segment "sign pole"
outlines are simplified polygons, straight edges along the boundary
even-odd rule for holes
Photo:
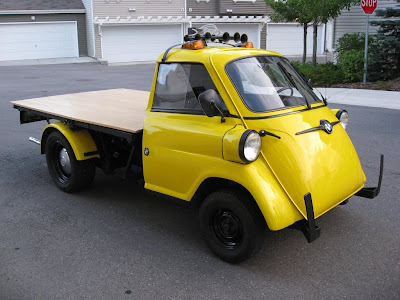
[[[365,45],[364,62],[364,71],[363,80],[363,84],[366,84],[367,74],[367,67],[368,61],[367,63],[368,57],[368,43],[369,25],[369,14],[367,14],[366,17],[366,21],[365,38]]]

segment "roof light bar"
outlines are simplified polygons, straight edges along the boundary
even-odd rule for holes
[[[232,36],[227,32],[225,32],[222,34],[216,35],[209,32],[205,32],[204,34],[199,34],[198,31],[193,31],[196,33],[186,35],[184,36],[184,40],[185,42],[192,41],[202,40],[205,42],[209,42],[209,41],[213,42],[218,41],[221,43],[227,43],[231,40],[232,40],[236,43],[244,44],[247,42],[248,38],[246,34],[239,35],[241,34],[237,32]],[[231,45],[234,46],[238,46],[236,45]]]
[[[166,60],[168,52],[173,48],[177,46],[182,46],[183,49],[190,49],[195,50],[204,48],[207,44],[208,41],[214,42],[215,41],[233,46],[234,47],[238,47],[253,48],[253,43],[248,42],[248,36],[245,34],[240,35],[237,31],[232,37],[228,32],[221,34],[219,31],[219,34],[213,34],[209,32],[205,32],[204,34],[199,34],[197,28],[189,28],[189,34],[184,36],[184,42],[179,44],[174,45],[168,48],[164,53],[162,60],[163,64]],[[232,45],[227,43],[232,39],[236,44]],[[202,30],[202,28],[199,29]]]

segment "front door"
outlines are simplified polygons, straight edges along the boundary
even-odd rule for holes
[[[204,91],[210,89],[217,90],[204,65],[188,63],[173,63],[169,64],[160,64],[158,72],[152,107],[146,114],[143,137],[143,164],[145,184],[145,188],[186,200],[190,200],[194,190],[201,182],[211,172],[216,160],[222,159],[222,140],[225,132],[234,127],[233,120],[229,117],[225,123],[221,123],[221,117],[208,117],[204,114],[198,101],[198,95]]]

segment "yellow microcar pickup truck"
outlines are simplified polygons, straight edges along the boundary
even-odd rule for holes
[[[310,243],[321,234],[314,220],[340,204],[345,204],[352,195],[373,198],[379,194],[383,170],[383,155],[381,161],[378,186],[373,188],[363,187],[366,179],[357,154],[346,130],[348,115],[347,111],[328,108],[326,100],[317,96],[307,82],[281,54],[253,48],[244,35],[240,40],[235,33],[235,44],[211,47],[206,44],[211,39],[228,42],[230,35],[214,36],[207,34],[186,36],[184,43],[168,49],[158,58],[151,92],[121,89],[72,94],[16,101],[11,102],[20,112],[20,124],[43,120],[49,121],[40,139],[29,138],[40,145],[41,153],[45,154],[49,172],[57,187],[66,192],[76,192],[92,183],[97,167],[108,173],[122,167],[124,178],[133,165],[140,166],[146,189],[190,202],[198,208],[202,233],[210,249],[220,258],[229,262],[240,262],[252,256],[261,248],[266,228],[276,231],[295,224],[299,224]]]

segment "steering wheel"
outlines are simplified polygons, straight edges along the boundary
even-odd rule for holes
[[[293,88],[289,86],[284,86],[286,87],[283,87],[278,90],[277,91],[278,94],[285,90],[290,89],[291,91],[290,97],[291,96],[293,96]]]

